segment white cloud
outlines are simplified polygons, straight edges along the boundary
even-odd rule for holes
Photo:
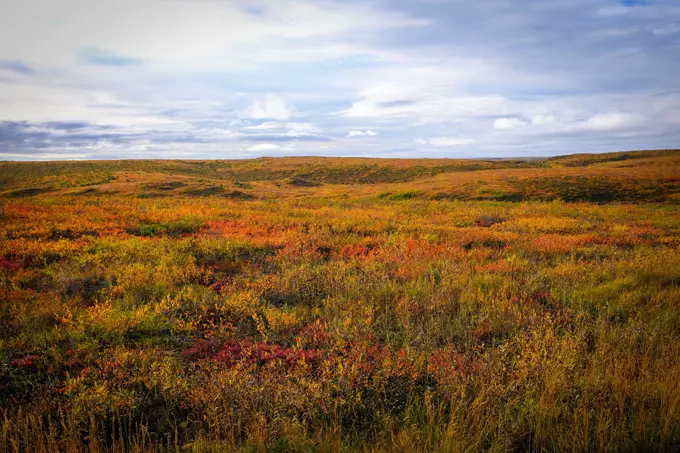
[[[435,137],[428,140],[422,139],[416,139],[415,142],[421,144],[428,144],[432,146],[439,147],[448,147],[468,145],[473,143],[476,141],[468,138],[450,137]]]
[[[257,119],[270,119],[287,120],[292,114],[292,110],[285,99],[278,95],[268,94],[261,98],[254,99],[251,105],[246,109],[242,111],[240,115],[242,118]]]
[[[500,95],[471,96],[450,80],[464,80],[468,75],[462,70],[457,73],[451,68],[443,65],[413,69],[387,74],[394,79],[389,82],[380,82],[360,91],[361,100],[353,102],[351,107],[339,113],[348,118],[394,118],[413,117],[418,123],[433,123],[450,122],[478,116],[500,114],[507,112],[507,100]]]
[[[87,159],[93,157],[91,154],[83,153],[51,153],[29,154],[14,154],[9,153],[1,155],[4,157],[9,158],[17,158],[21,160],[80,160]]]
[[[305,137],[317,135],[321,133],[321,130],[314,124],[306,122],[293,122],[271,121],[266,121],[259,124],[244,127],[243,130],[254,131],[276,131],[274,133],[291,137]]]
[[[587,120],[584,126],[589,129],[600,131],[604,131],[620,129],[637,125],[644,119],[641,116],[627,113],[610,112],[606,113],[596,114]]]
[[[552,114],[540,114],[532,116],[530,121],[526,121],[516,118],[499,118],[494,123],[494,129],[501,130],[512,130],[524,134],[566,133],[581,132],[602,132],[619,130],[640,125],[644,121],[644,117],[636,114],[615,112],[605,112],[587,116],[582,113],[566,112],[562,116],[558,117]]]
[[[245,135],[240,132],[232,130],[227,129],[215,128],[207,128],[205,129],[200,129],[201,136],[212,138],[217,140],[224,139],[233,139],[241,137]]]
[[[426,25],[430,21],[412,18],[400,13],[381,11],[369,5],[322,2],[303,0],[284,0],[272,2],[259,0],[222,2],[206,1],[122,0],[114,3],[79,0],[65,0],[58,4],[49,0],[27,0],[3,5],[0,17],[0,59],[36,61],[49,64],[73,63],[77,61],[76,51],[86,46],[108,50],[114,54],[139,59],[150,67],[191,72],[207,69],[241,68],[273,61],[307,61],[311,59],[341,58],[366,53],[366,46],[335,40],[356,33]],[[262,14],[253,14],[248,8],[254,6],[262,10]],[[17,36],[38,36],[43,39],[16,39]]]
[[[513,129],[527,125],[528,123],[520,119],[516,118],[500,118],[495,120],[493,125],[494,129],[499,130],[506,130]]]
[[[347,135],[347,137],[351,138],[369,136],[374,136],[378,135],[378,133],[371,130],[367,130],[363,131],[359,130],[351,130]]]
[[[268,130],[279,129],[284,127],[286,123],[275,121],[266,121],[256,125],[252,125],[244,127],[244,129],[251,130]]]
[[[245,149],[248,151],[269,151],[280,150],[283,148],[280,146],[275,144],[263,143],[261,144],[256,144]]]
[[[555,116],[551,114],[547,114],[549,115],[536,115],[532,117],[531,123],[534,125],[547,125],[555,123],[557,120]]]
[[[303,137],[317,135],[322,131],[318,127],[311,123],[307,123],[289,122],[286,126],[288,130],[285,135],[292,137]]]

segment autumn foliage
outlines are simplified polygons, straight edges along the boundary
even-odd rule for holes
[[[680,195],[678,153],[667,152],[575,157],[538,161],[393,161],[300,159],[210,163],[141,162],[136,171],[124,162],[56,164],[1,164],[0,171],[0,452],[45,451],[677,451],[680,447]],[[11,170],[28,175],[23,182]]]

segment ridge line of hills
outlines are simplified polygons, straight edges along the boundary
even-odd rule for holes
[[[459,200],[476,199],[501,201],[548,200],[610,202],[680,202],[680,150],[651,150],[596,154],[576,154],[536,159],[415,159],[320,157],[288,157],[239,160],[137,160],[89,161],[0,162],[0,200],[37,196],[110,195],[135,196],[145,198],[161,198],[175,196],[220,196],[236,200],[273,199],[304,196],[329,198],[340,197],[379,197],[401,200],[416,198],[439,200]]]

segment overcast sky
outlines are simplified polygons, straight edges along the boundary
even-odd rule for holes
[[[328,155],[394,157],[476,157],[539,156],[572,153],[680,147],[680,1],[676,0],[261,0],[21,0],[0,2],[0,159],[229,158],[293,155]]]

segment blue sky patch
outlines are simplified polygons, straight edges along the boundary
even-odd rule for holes
[[[33,69],[27,65],[19,61],[14,61],[0,60],[0,71],[7,71],[19,74],[25,75],[29,75],[34,73]]]
[[[78,53],[79,58],[82,63],[90,65],[113,66],[132,66],[141,64],[141,60],[137,58],[129,57],[117,54],[109,50],[92,47],[88,47],[80,50]]]

